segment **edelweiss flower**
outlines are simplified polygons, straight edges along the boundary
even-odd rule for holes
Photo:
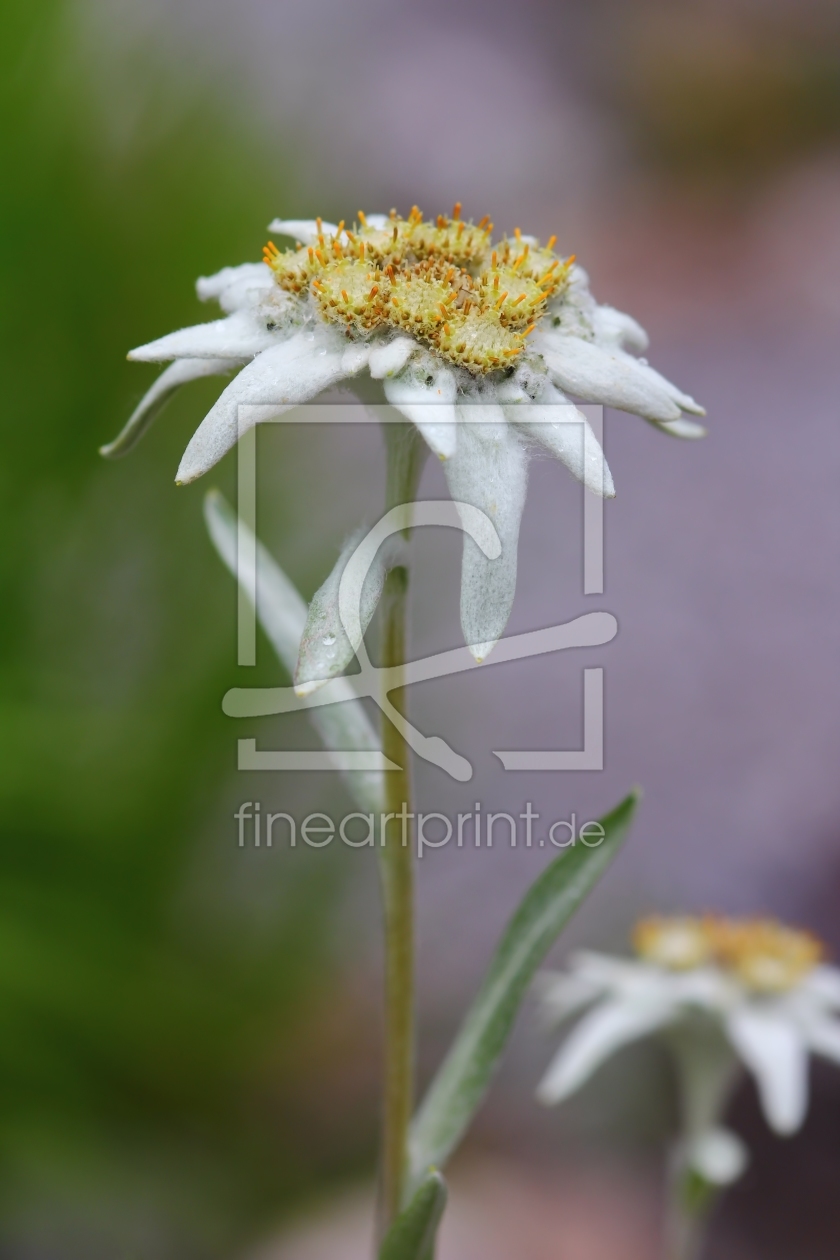
[[[539,1087],[538,1098],[546,1104],[557,1103],[578,1089],[615,1050],[648,1034],[667,1030],[681,1070],[691,1162],[709,1181],[728,1181],[740,1171],[737,1139],[716,1127],[739,1059],[755,1078],[767,1123],[779,1134],[790,1134],[801,1126],[807,1109],[809,1051],[840,1063],[840,969],[824,964],[821,944],[808,934],[792,930],[769,920],[739,921],[687,918],[645,919],[635,929],[637,961],[584,952],[573,958],[568,974],[543,977],[543,1009],[553,1022],[591,1006],[565,1041]]]
[[[444,465],[453,498],[482,508],[494,521],[502,547],[501,557],[491,561],[466,540],[461,611],[465,637],[480,660],[493,645],[507,622],[515,586],[518,533],[525,497],[528,456],[534,448],[549,451],[595,494],[613,496],[613,482],[601,452],[586,424],[557,423],[556,405],[574,398],[634,412],[666,432],[683,437],[701,436],[704,430],[682,413],[703,414],[702,409],[641,359],[648,337],[632,317],[594,302],[583,269],[554,252],[555,237],[544,246],[518,231],[493,245],[489,221],[464,222],[458,204],[451,215],[427,223],[416,206],[408,217],[359,214],[353,229],[318,221],[273,221],[269,230],[298,240],[283,253],[269,242],[262,262],[230,267],[197,282],[198,297],[217,300],[227,317],[178,331],[130,352],[129,359],[145,362],[173,361],[140,402],[119,437],[102,451],[111,458],[128,452],[175,389],[197,377],[238,372],[191,439],[176,476],[179,484],[194,481],[225,455],[241,435],[239,405],[260,404],[249,423],[272,418],[365,371],[383,386],[385,399],[413,422]]]

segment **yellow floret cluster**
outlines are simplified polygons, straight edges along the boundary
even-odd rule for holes
[[[792,929],[771,919],[731,919],[715,916],[695,917],[648,917],[636,925],[633,940],[637,953],[646,960],[672,970],[685,970],[715,962],[734,975],[745,987],[760,993],[779,993],[791,989],[816,966],[824,955],[823,945],[809,932]]]
[[[311,293],[324,319],[344,326],[351,334],[363,336],[382,326],[408,333],[438,351],[445,358],[477,375],[509,366],[525,348],[526,339],[546,309],[547,301],[565,286],[573,257],[562,259],[553,252],[554,236],[544,248],[522,241],[520,231],[492,246],[492,225],[486,217],[476,224],[462,220],[460,204],[456,204],[451,217],[439,215],[435,222],[425,221],[416,205],[406,219],[392,211],[384,228],[370,225],[361,211],[351,230],[341,223],[334,234],[319,232],[317,244],[281,251],[270,241],[263,255],[282,289],[297,295]]]

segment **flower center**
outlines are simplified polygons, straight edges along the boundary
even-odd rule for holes
[[[824,949],[820,942],[809,933],[792,929],[770,919],[738,920],[707,916],[703,918],[680,916],[676,917],[651,917],[640,921],[634,929],[633,942],[638,954],[648,961],[672,970],[687,970],[714,961],[736,977],[745,987],[758,993],[781,993],[795,987],[823,957]]]
[[[311,294],[323,319],[345,326],[350,335],[365,336],[383,326],[406,332],[435,349],[441,356],[477,375],[506,367],[522,353],[526,339],[544,313],[548,301],[566,285],[574,256],[563,260],[553,252],[554,236],[543,249],[521,239],[520,231],[491,248],[492,225],[486,217],[476,224],[462,220],[460,202],[449,219],[441,214],[435,222],[425,221],[416,206],[405,220],[392,211],[384,227],[370,225],[361,211],[352,230],[341,224],[332,236],[319,231],[318,244],[281,251],[270,241],[263,253],[281,288],[298,295]]]
[[[638,954],[649,961],[672,970],[686,970],[700,966],[712,959],[714,945],[706,920],[685,916],[671,918],[651,917],[640,921],[634,930],[633,942]]]
[[[772,919],[744,921],[723,921],[718,925],[716,948],[721,961],[732,970],[745,986],[758,992],[769,993],[783,992],[792,988],[819,962],[824,952],[822,944],[809,933],[788,928]]]

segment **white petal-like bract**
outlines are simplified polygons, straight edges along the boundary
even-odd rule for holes
[[[385,377],[383,385],[386,399],[416,426],[433,452],[443,459],[452,458],[457,442],[457,419],[455,405],[457,394],[457,385],[454,373],[427,354],[414,358],[399,376]]]
[[[674,1007],[665,1001],[642,1003],[619,1000],[608,1000],[583,1017],[566,1039],[539,1086],[536,1097],[547,1105],[557,1103],[576,1091],[615,1050],[666,1025],[674,1016]]]
[[[180,485],[191,482],[204,473],[222,458],[245,432],[256,424],[271,420],[293,407],[309,400],[347,375],[343,364],[346,342],[334,329],[317,328],[316,333],[302,331],[292,338],[272,346],[244,368],[222,395],[194,434],[184,454],[176,478]]]
[[[477,662],[485,659],[503,633],[512,607],[516,582],[519,529],[525,502],[527,479],[527,453],[513,427],[505,423],[504,414],[499,405],[468,405],[459,407],[458,447],[444,467],[452,499],[469,503],[485,512],[495,527],[501,543],[501,556],[490,561],[469,537],[464,538],[461,592],[461,623],[467,645]]]
[[[141,400],[116,438],[110,443],[100,448],[100,454],[107,458],[118,458],[128,453],[134,448],[174,393],[183,385],[202,377],[227,374],[238,369],[244,361],[233,359],[177,359],[162,371]]]
[[[268,231],[280,234],[300,241],[302,245],[313,245],[317,243],[319,235],[319,223],[315,220],[287,220],[276,218],[268,226]],[[320,222],[320,232],[327,236],[334,236],[338,230],[338,225],[325,221]]]
[[[369,365],[370,374],[373,379],[382,379],[399,374],[417,349],[417,344],[412,338],[399,336],[390,341],[374,346],[371,351]]]
[[[249,310],[239,310],[221,320],[190,326],[167,335],[157,340],[131,350],[128,355],[129,360],[143,362],[160,362],[180,358],[236,358],[248,360],[278,342],[278,335]]]
[[[595,337],[599,344],[610,345],[638,354],[644,354],[649,347],[649,337],[645,330],[633,317],[607,305],[596,305],[591,315]]]
[[[602,347],[573,336],[542,333],[533,337],[533,348],[542,354],[555,384],[561,389],[587,402],[598,403],[634,413],[652,421],[665,422],[680,419],[680,408],[664,389],[645,371],[645,365],[619,349]]]
[[[808,1078],[807,1049],[800,1031],[792,1022],[755,1006],[742,1005],[731,1013],[727,1021],[728,1034],[734,1047],[756,1080],[764,1113],[769,1125],[779,1134],[791,1134],[801,1126],[807,1110]]]
[[[210,277],[200,277],[196,282],[196,292],[201,301],[216,300],[224,311],[231,313],[236,310],[253,304],[254,300],[267,292],[272,292],[277,290],[272,273],[264,262],[225,267]]]
[[[694,440],[700,439],[706,436],[707,432],[706,427],[694,421],[681,417],[677,420],[668,422],[651,422],[660,431],[676,438]]]
[[[600,497],[610,498],[615,496],[614,482],[602,450],[586,418],[550,381],[546,381],[536,399],[505,405],[505,416],[567,467],[572,474],[589,490]]]

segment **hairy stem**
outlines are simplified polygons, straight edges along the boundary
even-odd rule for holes
[[[409,750],[395,727],[383,717],[383,750],[386,757],[403,768],[385,775],[385,809],[386,813],[385,844],[381,854],[385,937],[385,1033],[383,1121],[380,1198],[380,1229],[384,1232],[398,1214],[403,1194],[408,1131],[413,1103],[414,1036],[413,985],[414,926],[412,836],[407,816],[410,812]],[[392,668],[405,664],[407,571],[401,567],[390,572],[383,597],[383,666]]]
[[[410,751],[397,728],[382,715],[382,740],[384,756],[401,769],[385,773],[385,822],[381,862],[385,948],[384,1079],[383,1083],[382,1138],[377,1233],[380,1240],[402,1207],[407,1163],[407,1139],[413,1104],[414,1048],[414,912],[411,813]],[[394,424],[383,425],[388,457],[386,508],[413,502],[425,452],[413,427]],[[382,633],[381,652],[383,667],[400,671],[406,662],[408,570],[403,564],[388,574],[381,604]],[[404,693],[400,699],[391,697],[404,711]],[[410,508],[406,511],[406,533],[410,519]]]

